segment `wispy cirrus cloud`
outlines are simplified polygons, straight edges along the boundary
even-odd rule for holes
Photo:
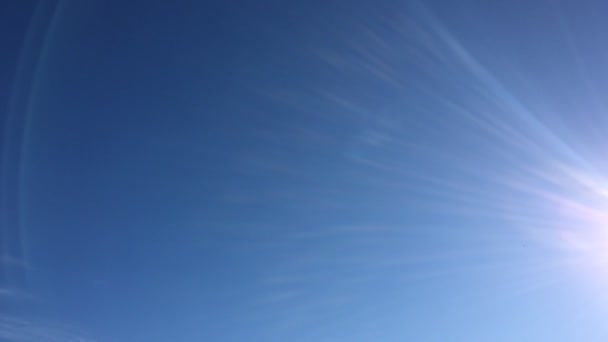
[[[0,316],[0,340],[4,341],[19,342],[96,342],[98,340],[87,337],[82,333],[73,328],[66,325],[42,322],[18,317],[13,317],[8,315]]]

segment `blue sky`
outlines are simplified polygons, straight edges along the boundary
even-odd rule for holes
[[[373,1],[121,1],[67,0],[48,3],[32,18],[35,1],[16,5],[3,25],[15,32],[6,41],[2,85],[14,95],[2,97],[5,131],[18,130],[3,158],[5,190],[3,211],[19,210],[19,219],[3,221],[3,238],[22,245],[31,296],[45,308],[51,320],[81,331],[93,341],[505,341],[604,341],[608,332],[602,323],[608,308],[606,287],[608,183],[603,155],[607,125],[603,92],[606,88],[605,5],[599,1]],[[9,335],[10,317],[0,320],[0,339]],[[12,167],[15,150],[20,157],[19,168]],[[13,234],[18,220],[21,242]]]

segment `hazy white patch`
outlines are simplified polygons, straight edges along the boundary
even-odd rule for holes
[[[8,297],[22,299],[31,299],[34,297],[28,292],[20,289],[14,288],[0,288],[0,298],[4,297]]]
[[[27,263],[22,259],[17,258],[7,255],[3,255],[5,256],[0,256],[0,263],[10,265],[14,265],[27,266]]]
[[[391,141],[393,139],[387,133],[379,131],[373,130],[369,130],[362,133],[360,139],[362,143],[377,147],[381,146]]]
[[[81,333],[77,331],[73,328],[62,324],[44,323],[28,319],[5,316],[0,316],[0,340],[4,341],[19,342],[95,342],[97,340],[86,337]]]
[[[282,303],[289,302],[299,299],[302,295],[302,291],[294,290],[287,290],[283,291],[276,291],[268,295],[261,297],[258,302],[261,305],[269,305],[278,304]]]

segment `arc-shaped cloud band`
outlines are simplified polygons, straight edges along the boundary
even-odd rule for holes
[[[22,220],[23,201],[22,190],[24,179],[25,148],[27,144],[27,136],[29,117],[32,106],[35,86],[38,75],[37,71],[47,43],[52,32],[52,28],[60,2],[55,0],[40,2],[29,22],[13,77],[13,85],[7,106],[7,110],[4,122],[0,126],[0,251],[0,295],[4,296],[15,293],[27,292],[28,286],[28,263],[25,233]]]

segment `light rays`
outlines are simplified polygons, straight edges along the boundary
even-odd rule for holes
[[[361,170],[359,181],[404,196],[404,206],[426,203],[426,209],[439,215],[492,219],[520,234],[515,243],[529,244],[526,252],[539,258],[526,260],[536,264],[536,274],[521,274],[522,288],[537,288],[565,275],[560,272],[603,260],[608,242],[603,242],[608,228],[608,191],[601,161],[589,159],[589,149],[593,149],[585,139],[585,131],[566,136],[551,122],[576,120],[575,113],[551,112],[551,107],[541,113],[519,97],[516,85],[503,82],[494,71],[485,66],[430,10],[418,6],[416,14],[421,20],[406,19],[407,15],[389,15],[380,22],[390,23],[389,28],[365,26],[360,29],[359,39],[351,38],[342,53],[336,50],[316,52],[336,72],[358,73],[361,83],[351,83],[348,87],[326,86],[320,93],[329,104],[371,122],[385,120],[383,113],[372,105],[380,100],[368,101],[364,98],[348,96],[353,87],[364,89],[370,84],[383,83],[394,96],[385,95],[385,108],[397,108],[390,117],[396,124],[391,127],[390,133],[378,131],[378,135],[389,135],[391,139],[370,147],[364,156],[354,159],[352,149],[347,152],[354,169]],[[429,132],[436,131],[448,138],[457,132],[454,144],[425,137],[417,140],[412,138],[411,117],[417,118],[413,125]],[[413,92],[430,99],[433,109],[421,106],[418,114],[408,113],[412,105]],[[476,265],[466,262],[453,269],[428,273],[442,275],[475,269]],[[416,84],[411,81],[411,68],[420,65],[428,76]],[[428,163],[430,172],[421,172],[421,168],[412,166],[412,156],[427,158],[417,163]],[[538,102],[558,106],[562,98],[538,98]],[[579,70],[585,70],[581,56],[577,54],[574,62]],[[503,229],[488,227],[488,234],[499,237]],[[367,264],[383,265],[392,263],[379,257]],[[443,259],[460,258],[459,254],[447,252]],[[478,152],[467,150],[463,141],[469,141]],[[585,90],[593,87],[585,75]],[[469,253],[482,255],[478,249],[472,248]],[[526,258],[515,254],[505,258]],[[420,196],[408,200],[412,192]],[[521,74],[535,71],[520,69]],[[353,149],[362,147],[355,141]],[[459,85],[452,78],[457,74]],[[418,262],[428,262],[424,256]],[[432,251],[427,259],[434,259]],[[344,232],[346,240],[350,233]]]

